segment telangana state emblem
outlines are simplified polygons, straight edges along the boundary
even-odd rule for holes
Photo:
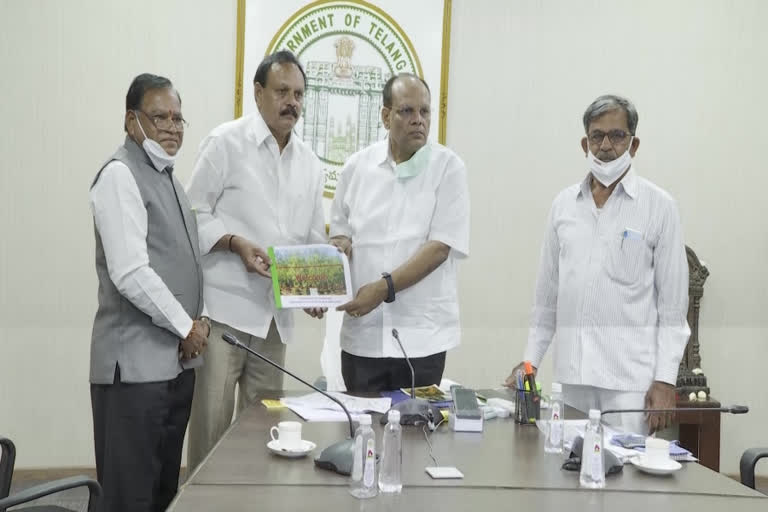
[[[291,16],[278,31],[267,49],[267,54],[280,50],[290,50],[299,58],[306,72],[307,84],[302,115],[294,131],[310,146],[322,162],[325,173],[324,195],[332,199],[336,186],[338,174],[347,158],[355,152],[384,138],[386,131],[381,121],[382,91],[385,83],[393,74],[407,72],[423,76],[420,62],[408,37],[391,17],[379,8],[361,0],[321,0],[304,7]]]

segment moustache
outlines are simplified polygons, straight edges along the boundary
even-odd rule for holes
[[[291,106],[289,106],[279,112],[281,116],[289,114],[293,116],[294,118],[298,118],[298,110]]]

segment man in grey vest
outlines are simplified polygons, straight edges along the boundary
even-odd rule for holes
[[[177,492],[183,440],[189,417],[195,378],[194,367],[203,362],[200,356],[206,345],[209,327],[203,316],[202,277],[195,216],[177,179],[173,175],[173,163],[183,140],[184,126],[180,97],[168,79],[144,73],[133,80],[126,97],[125,141],[102,167],[91,186],[90,201],[95,223],[96,267],[99,282],[98,307],[92,332],[90,375],[97,477],[104,490],[104,511],[164,511]]]

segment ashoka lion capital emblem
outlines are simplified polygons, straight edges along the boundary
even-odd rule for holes
[[[340,78],[348,78],[352,76],[352,71],[351,58],[355,48],[354,42],[348,37],[345,36],[338,39],[335,43],[337,61],[333,68],[336,76]]]

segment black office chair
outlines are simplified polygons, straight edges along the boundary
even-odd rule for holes
[[[0,455],[0,512],[6,512],[7,508],[21,504],[68,489],[84,486],[88,487],[89,493],[88,512],[97,512],[102,493],[102,490],[98,482],[85,476],[78,476],[61,479],[34,486],[9,496],[15,461],[15,447],[12,441],[0,436],[0,447],[2,451]],[[21,509],[25,512],[71,512],[70,510],[54,505],[46,505],[25,508]]]
[[[755,478],[755,468],[757,463],[760,459],[768,457],[768,447],[762,448],[752,448],[745,451],[742,456],[740,462],[740,473],[741,483],[753,489],[756,489]]]

